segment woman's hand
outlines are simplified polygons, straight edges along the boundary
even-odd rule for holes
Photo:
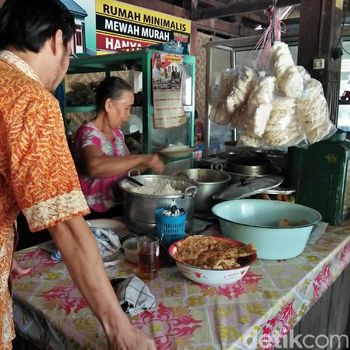
[[[155,155],[152,155],[150,160],[149,162],[149,166],[154,172],[159,174],[163,173],[164,169],[164,163],[157,154],[153,154]]]

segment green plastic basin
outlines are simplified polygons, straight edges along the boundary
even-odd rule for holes
[[[253,199],[240,199],[222,202],[213,206],[212,211],[215,216],[219,219],[221,229],[224,236],[232,239],[241,241],[245,243],[254,243],[257,249],[257,256],[261,259],[266,259],[275,260],[292,258],[302,253],[305,247],[314,225],[318,223],[321,219],[320,213],[311,208],[298,204],[280,201]],[[294,225],[286,227],[279,227],[279,223],[282,219],[286,219]]]

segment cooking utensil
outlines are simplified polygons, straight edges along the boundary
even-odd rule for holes
[[[231,180],[231,176],[222,170],[222,164],[220,169],[221,170],[200,168],[188,169],[182,170],[175,174],[177,176],[184,177],[193,180],[198,188],[195,200],[195,205],[194,212],[210,212],[212,207],[215,203],[212,196],[216,193],[221,191],[226,188]]]
[[[295,189],[291,189],[285,188],[278,186],[276,187],[264,190],[262,193],[266,194],[279,195],[289,195],[294,193],[295,191]]]
[[[239,240],[247,244],[252,243],[256,246],[257,250],[258,258],[275,260],[292,258],[302,253],[304,249],[314,225],[318,223],[321,219],[320,213],[313,209],[302,205],[282,201],[255,199],[242,199],[223,202],[215,205],[212,209],[213,212],[219,219],[221,229],[224,236],[232,239]],[[284,227],[278,227],[281,220],[290,222],[290,226]]]
[[[142,183],[130,176],[125,177],[130,181],[139,186],[144,186],[144,184]]]
[[[241,156],[233,155],[229,156],[226,162],[225,171],[231,175],[232,179],[231,183],[237,183],[244,179],[253,179],[258,177],[262,177],[266,176],[279,174],[281,172],[281,168],[278,167],[273,164],[270,159],[263,155],[254,154],[249,156],[250,155]]]
[[[256,176],[269,174],[273,172],[273,165],[270,159],[264,157],[258,156],[249,157],[233,156],[229,156],[226,162],[226,170],[234,173],[241,174],[249,176]]]

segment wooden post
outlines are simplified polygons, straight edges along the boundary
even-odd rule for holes
[[[340,47],[343,6],[343,0],[301,0],[298,58],[298,64],[303,66],[308,70],[311,75],[322,83],[324,91],[330,110],[330,119],[337,124],[340,80],[341,56],[340,51]],[[322,69],[314,69],[315,59],[324,59],[325,67]]]
[[[189,50],[191,55],[196,55],[196,50],[197,30],[197,24],[193,21],[191,21],[191,31],[190,46]],[[183,3],[184,6],[186,10],[190,11],[192,18],[193,13],[197,10],[198,2],[198,0],[184,0]]]

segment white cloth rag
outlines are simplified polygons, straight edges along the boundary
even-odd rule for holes
[[[90,227],[95,237],[102,257],[104,261],[109,261],[115,258],[117,254],[121,247],[120,241],[116,233],[111,229],[100,228]]]
[[[121,245],[120,241],[116,233],[111,229],[97,228],[91,227],[91,231],[92,231],[97,242],[98,247],[102,258],[105,263],[116,259],[118,255]],[[62,257],[60,251],[54,246],[51,252],[51,259],[57,261],[61,261]]]

